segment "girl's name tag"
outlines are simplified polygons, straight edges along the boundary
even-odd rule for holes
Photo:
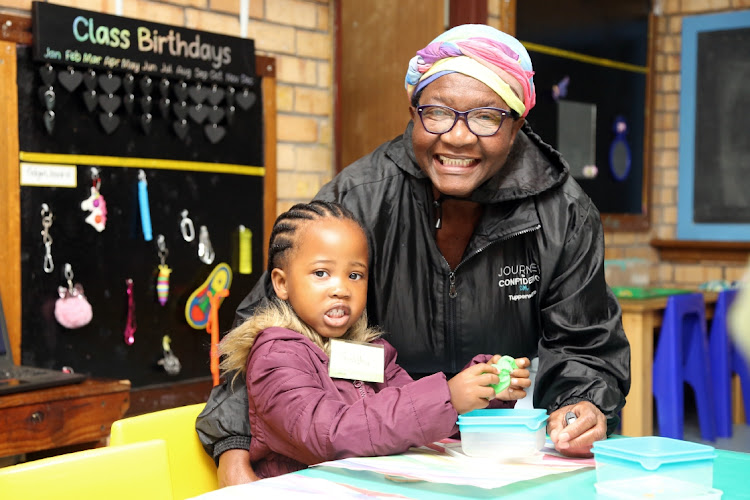
[[[384,346],[336,339],[330,339],[330,348],[329,377],[382,383],[384,379]]]

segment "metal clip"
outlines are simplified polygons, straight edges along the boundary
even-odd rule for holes
[[[201,261],[205,263],[210,265],[214,261],[215,255],[210,239],[208,231],[206,226],[200,226],[199,234],[198,255]]]
[[[53,220],[53,215],[47,204],[43,202],[41,210],[43,231],[42,229],[41,233],[45,249],[45,253],[43,261],[43,270],[49,274],[54,270],[54,264],[51,252],[51,248],[53,240],[49,233],[50,228]]]
[[[161,264],[161,265],[165,265],[166,259],[169,253],[165,243],[165,239],[164,235],[160,234],[157,237],[158,254]]]
[[[183,237],[186,242],[192,242],[195,237],[195,233],[193,221],[188,217],[188,210],[186,209],[181,212],[182,218],[180,222],[180,229]]]
[[[64,263],[64,277],[67,282],[67,289],[63,286],[58,287],[58,293],[60,298],[74,297],[83,296],[83,290],[80,284],[75,285],[74,287],[73,282],[74,274],[72,270],[72,265],[69,263]]]
[[[91,172],[92,182],[92,186],[96,188],[97,191],[99,191],[101,186],[100,169],[96,167],[91,167],[90,172]]]

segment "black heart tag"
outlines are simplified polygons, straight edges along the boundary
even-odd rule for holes
[[[120,119],[117,115],[110,113],[99,113],[99,120],[102,127],[107,134],[110,135],[116,130],[120,123]]]
[[[208,95],[209,90],[200,83],[197,84],[188,88],[188,93],[192,100],[197,104],[202,104],[206,99]]]
[[[56,79],[56,74],[51,64],[47,64],[39,68],[39,73],[44,84],[44,85],[48,87],[53,85]]]
[[[139,85],[141,90],[144,95],[150,95],[152,91],[153,87],[153,81],[150,76],[146,75],[140,79]]]
[[[114,94],[120,87],[122,78],[109,72],[105,75],[100,75],[98,79],[99,85],[102,90],[107,94]]]
[[[141,127],[145,135],[149,135],[151,131],[152,120],[152,116],[150,113],[146,113],[142,115],[140,121]]]
[[[208,107],[201,104],[197,104],[194,106],[190,106],[188,109],[190,117],[197,123],[200,124],[207,118],[209,111]]]
[[[174,103],[173,108],[174,113],[179,120],[185,120],[187,116],[188,111],[188,107],[185,101]]]
[[[56,98],[54,88],[50,86],[51,87],[41,87],[39,90],[39,94],[40,100],[45,108],[48,110],[54,109]]]
[[[246,87],[242,92],[236,94],[235,97],[237,103],[242,109],[246,111],[252,107],[256,100],[255,94],[250,92]]]
[[[174,85],[173,91],[178,101],[185,101],[187,97],[188,93],[188,86],[183,80]]]
[[[43,121],[48,134],[52,134],[54,129],[55,119],[55,113],[51,110],[46,110],[43,115]]]
[[[150,95],[146,95],[146,96],[141,97],[140,102],[141,108],[144,113],[150,113],[152,108],[153,100],[151,96]]]
[[[162,97],[159,101],[159,107],[161,114],[164,119],[167,119],[169,116],[169,110],[171,102],[171,100],[170,99],[166,97]]]
[[[122,83],[124,89],[126,94],[132,94],[134,89],[135,78],[134,78],[133,74],[129,73],[127,73],[124,77]]]
[[[91,112],[96,108],[97,102],[97,93],[94,89],[89,89],[83,93],[84,102],[88,111]]]
[[[123,105],[128,115],[131,115],[133,111],[134,107],[134,101],[135,97],[134,94],[130,93],[131,94],[126,94],[123,98]]]
[[[66,70],[60,70],[58,74],[58,79],[61,85],[69,92],[73,92],[80,84],[83,80],[83,75],[72,67],[69,66]]]
[[[208,113],[208,119],[210,123],[215,124],[219,123],[223,119],[225,115],[225,110],[217,106],[213,106]]]
[[[233,124],[236,110],[235,106],[228,106],[226,109],[226,116],[227,124],[231,125]]]
[[[226,91],[226,103],[228,106],[232,106],[234,104],[236,91],[235,87],[229,86]]]
[[[111,114],[116,112],[120,105],[122,100],[119,95],[111,94],[105,95],[101,94],[98,98],[99,105],[105,112]]]
[[[93,69],[89,69],[83,73],[83,81],[85,85],[88,90],[94,90],[96,87],[96,80],[97,76],[95,71]]]
[[[204,130],[205,134],[211,143],[215,144],[222,140],[226,133],[226,129],[224,127],[214,124],[208,124],[204,126]]]
[[[188,132],[188,125],[187,120],[183,119],[178,121],[173,122],[173,129],[176,134],[181,140],[185,140]]]
[[[169,89],[171,84],[169,80],[166,78],[162,78],[159,83],[159,89],[160,93],[163,98],[167,98],[169,94]]]
[[[214,84],[211,89],[208,95],[208,101],[211,105],[216,106],[223,100],[225,94],[225,90],[217,85]]]

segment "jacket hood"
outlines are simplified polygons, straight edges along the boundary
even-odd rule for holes
[[[271,327],[263,330],[257,337],[253,345],[253,350],[266,343],[277,341],[283,341],[292,340],[305,343],[309,349],[313,351],[322,362],[327,363],[329,359],[328,355],[313,342],[302,334],[293,330],[281,327]]]
[[[546,143],[525,123],[519,132],[505,164],[498,173],[476,189],[467,199],[475,202],[487,204],[521,199],[540,194],[562,184],[569,175],[569,166],[560,153]],[[428,179],[425,173],[419,168],[413,148],[412,135],[414,124],[412,120],[408,125],[402,137],[396,139],[387,146],[386,155],[408,174],[418,179]]]

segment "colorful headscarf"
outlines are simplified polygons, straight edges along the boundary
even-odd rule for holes
[[[475,78],[488,86],[500,96],[512,110],[525,117],[535,104],[536,99],[533,78],[534,73],[528,52],[518,40],[507,34],[486,25],[462,25],[451,29],[440,35],[411,59],[405,80],[405,86],[410,99],[412,95],[439,77],[449,73],[456,72]]]

